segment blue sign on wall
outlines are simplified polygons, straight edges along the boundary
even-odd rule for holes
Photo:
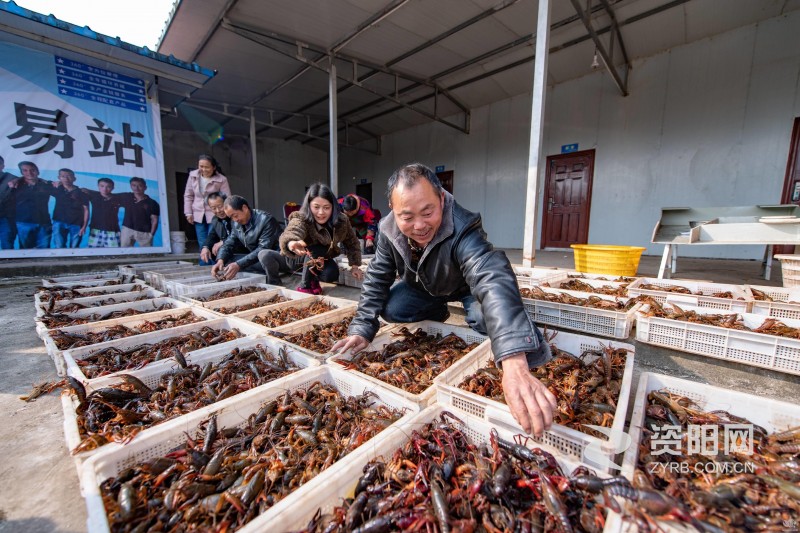
[[[444,165],[440,165],[435,167],[435,172],[437,173],[445,171],[445,167]]]
[[[578,151],[578,143],[574,143],[572,144],[561,145],[561,153],[569,153]]]

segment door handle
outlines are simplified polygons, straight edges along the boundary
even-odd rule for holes
[[[548,200],[548,209],[547,207],[548,212],[552,212],[552,208],[554,203],[554,201],[552,197],[551,196]]]

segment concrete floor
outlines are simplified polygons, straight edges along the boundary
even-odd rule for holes
[[[59,396],[56,392],[29,403],[21,402],[18,397],[29,392],[34,383],[57,380],[53,366],[34,330],[33,293],[42,276],[54,276],[66,273],[114,268],[119,264],[151,260],[138,258],[108,259],[0,261],[0,307],[4,321],[3,342],[7,345],[0,367],[0,445],[3,459],[0,470],[0,532],[77,532],[86,530],[86,513],[73,461],[65,446],[62,428],[63,418]],[[783,400],[796,401],[800,394],[800,377],[645,345],[629,339],[636,346],[634,388],[642,371],[655,372]],[[676,277],[739,284],[780,285],[779,263],[770,283],[760,278],[760,263],[751,261],[681,259]],[[571,252],[539,251],[536,266],[573,267]],[[638,275],[654,276],[658,268],[660,257],[642,257]],[[325,294],[358,300],[358,289],[328,285]],[[507,254],[513,263],[520,263],[520,250],[508,250]],[[195,259],[194,253],[183,256],[167,256],[168,259]],[[455,312],[448,322],[463,323],[463,318]],[[287,283],[290,289],[296,285],[298,278],[293,276]]]

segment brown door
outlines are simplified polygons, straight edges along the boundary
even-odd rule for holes
[[[572,244],[586,244],[588,239],[588,231],[593,172],[594,150],[578,152],[548,157],[545,191],[545,207],[543,221],[542,248],[568,248]]]
[[[454,171],[444,171],[436,174],[440,181],[444,190],[445,190],[453,195],[453,183]]]
[[[793,204],[800,205],[800,117],[796,117],[794,121],[793,129],[786,172],[781,200],[781,204]],[[793,254],[795,247],[791,245],[783,245],[781,246],[774,246],[774,254]]]

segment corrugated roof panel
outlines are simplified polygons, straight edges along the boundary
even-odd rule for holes
[[[192,56],[199,47],[199,42],[217,22],[217,18],[222,11],[227,0],[206,0],[202,2],[180,2],[171,19],[176,21],[176,17],[180,17],[180,23],[173,28],[170,23],[167,33],[163,36],[158,48],[161,53],[193,59]]]

